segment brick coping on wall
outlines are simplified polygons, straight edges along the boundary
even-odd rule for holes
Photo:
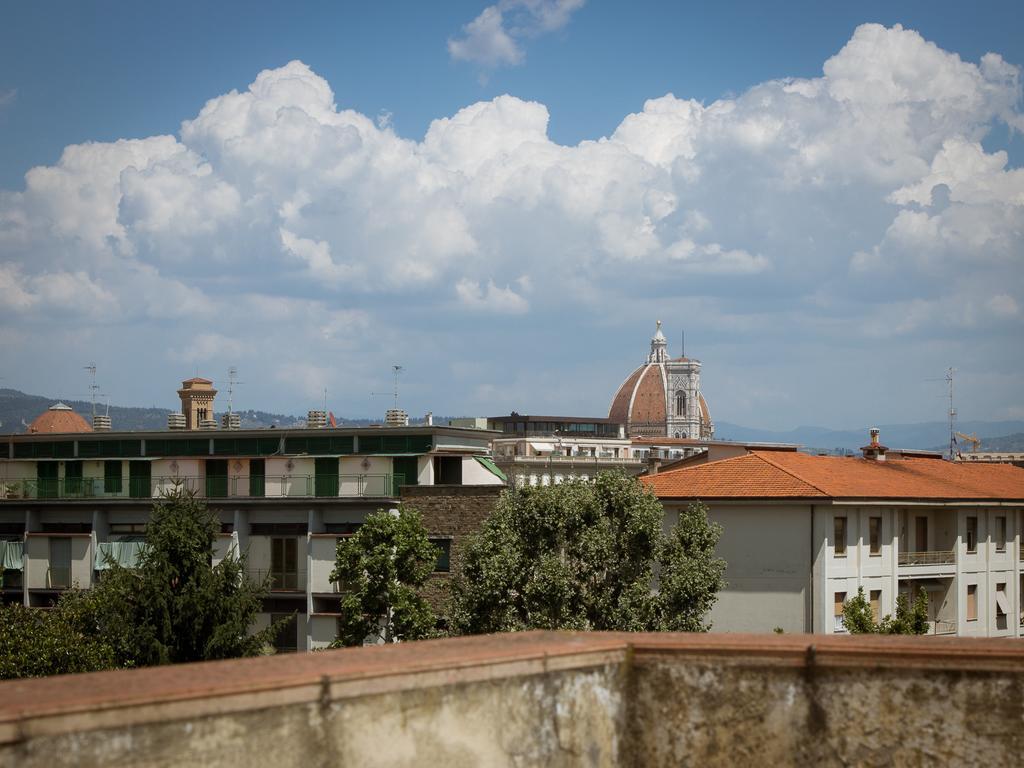
[[[1024,644],[1014,640],[942,638],[656,633],[600,633],[521,632],[267,657],[0,682],[0,744],[45,735],[245,711],[292,704],[325,703],[365,695],[600,666],[708,661],[752,667],[927,669],[955,672],[1024,672]]]

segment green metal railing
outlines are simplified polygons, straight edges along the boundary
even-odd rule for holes
[[[275,498],[304,497],[395,497],[406,479],[402,473],[388,474],[351,474],[285,475],[128,478],[80,478],[0,480],[0,500],[138,498],[155,498],[178,488],[209,499],[258,497]]]

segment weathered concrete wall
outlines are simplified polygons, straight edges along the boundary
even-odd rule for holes
[[[837,637],[809,640],[792,637],[593,633],[520,633],[237,661],[0,683],[0,767],[34,768],[197,765],[266,768],[333,766],[732,766],[737,765],[816,766],[1019,765],[1024,743],[1024,648],[1012,641]]]

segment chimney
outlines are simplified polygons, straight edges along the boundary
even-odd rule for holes
[[[881,444],[879,440],[880,430],[874,427],[869,430],[870,440],[869,444],[861,447],[862,455],[865,460],[880,461],[885,461],[885,455],[888,449],[887,447]]]
[[[99,431],[108,432],[112,430],[111,418],[107,415],[95,414],[92,418],[93,431],[101,432]]]
[[[433,417],[432,412],[427,412],[425,419],[425,426],[433,426]]]
[[[408,426],[409,421],[407,412],[401,409],[387,409],[385,416],[385,425],[390,427],[401,426]]]
[[[222,414],[222,429],[235,430],[240,429],[240,415],[232,412],[233,413],[226,413]]]
[[[186,430],[186,416],[182,413],[177,413],[173,412],[168,414],[167,426],[169,430],[178,431]]]
[[[654,475],[658,474],[661,463],[660,449],[653,448],[649,450],[648,459],[648,464],[647,475]]]

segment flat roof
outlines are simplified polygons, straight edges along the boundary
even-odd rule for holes
[[[509,421],[546,422],[557,421],[569,423],[596,423],[622,425],[621,422],[615,421],[606,417],[553,416],[519,414],[514,412],[512,414],[499,416],[491,416],[487,417],[487,421]]]
[[[153,438],[163,439],[177,436],[194,438],[241,437],[272,437],[283,436],[290,437],[319,435],[342,436],[356,435],[360,436],[381,434],[397,435],[447,434],[479,438],[503,435],[502,431],[442,425],[397,426],[371,425],[372,426],[308,428],[304,427],[239,429],[143,430],[116,430],[81,433],[14,433],[0,434],[0,441],[39,441],[46,442],[58,439],[93,440],[122,439],[127,436],[140,439]]]

